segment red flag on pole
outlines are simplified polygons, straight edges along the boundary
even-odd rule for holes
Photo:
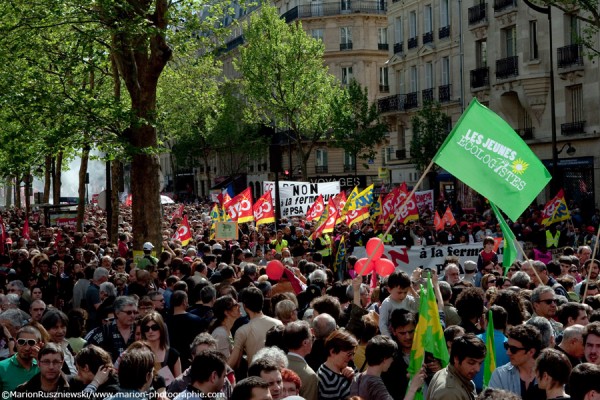
[[[187,216],[187,215],[188,214],[184,215],[183,220],[181,224],[178,228],[173,237],[173,239],[180,240],[182,244],[182,246],[186,246],[192,238],[192,235]]]
[[[318,220],[324,212],[325,208],[323,196],[320,193],[319,195],[315,201],[309,209],[307,213],[306,221],[309,221]]]
[[[27,240],[30,240],[30,235],[29,222],[27,217],[24,222],[22,233],[23,238]]]
[[[224,204],[226,210],[232,221],[235,221],[241,223],[254,221],[253,208],[253,204],[251,189],[248,187],[243,191],[228,202]]]
[[[1,216],[0,217],[0,254],[4,254],[5,250],[6,232],[5,226],[3,220]]]
[[[253,207],[253,213],[257,228],[260,225],[275,222],[275,216],[272,199],[271,192],[267,191],[264,195],[259,198]]]

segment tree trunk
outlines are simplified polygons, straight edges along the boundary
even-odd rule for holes
[[[31,204],[30,192],[32,191],[32,179],[31,175],[28,173],[24,175],[24,181],[25,185],[24,186],[25,208],[25,213],[27,219],[28,217],[30,212]]]
[[[17,208],[21,208],[22,204],[21,199],[21,184],[22,180],[18,175],[15,179],[15,207]]]
[[[79,178],[78,195],[79,199],[77,209],[77,213],[76,232],[83,232],[83,223],[85,211],[86,201],[86,173],[87,175],[90,148],[89,146],[85,146],[82,151],[81,158],[81,162],[79,172]]]
[[[52,178],[51,176],[52,162],[52,157],[48,154],[45,158],[44,167],[44,182],[43,203],[48,205],[50,197],[51,185]]]
[[[5,206],[8,207],[12,206],[13,191],[12,180],[7,180],[7,182],[5,185]]]
[[[62,168],[63,152],[59,151],[55,159],[55,163],[53,185],[53,201],[54,205],[60,205],[61,184],[62,186],[61,174]]]
[[[109,233],[109,240],[114,243],[116,243],[118,239],[119,213],[120,205],[119,196],[120,188],[123,177],[123,164],[117,161],[113,161],[111,164],[111,174],[113,179],[111,181],[111,192],[112,212],[111,221],[107,221],[107,226]]]

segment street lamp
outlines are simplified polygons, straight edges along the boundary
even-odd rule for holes
[[[567,147],[566,151],[567,155],[572,156],[576,153],[576,148],[572,146],[570,142],[563,145],[560,150],[555,149],[557,156],[562,153],[565,148],[566,147]]]

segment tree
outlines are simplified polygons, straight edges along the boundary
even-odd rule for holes
[[[253,15],[243,33],[247,44],[240,49],[240,56],[234,65],[243,74],[244,92],[248,102],[247,119],[252,122],[271,125],[284,131],[289,141],[295,145],[295,150],[302,165],[303,179],[308,179],[307,162],[314,147],[324,136],[331,125],[331,109],[332,99],[340,95],[339,85],[323,64],[324,45],[321,41],[310,37],[305,33],[300,22],[287,24],[279,16],[275,7],[262,5],[261,10]]]
[[[159,165],[158,160],[159,142],[156,128],[157,118],[157,87],[160,76],[175,51],[188,51],[192,48],[203,50],[203,54],[210,54],[227,31],[220,22],[225,12],[231,13],[229,2],[218,1],[210,4],[194,0],[184,2],[164,0],[103,0],[90,2],[86,0],[46,0],[42,2],[32,2],[25,0],[14,0],[0,4],[3,19],[0,26],[0,37],[7,38],[0,53],[10,57],[12,48],[20,46],[20,42],[27,43],[27,37],[48,38],[58,43],[57,31],[69,32],[72,39],[65,43],[72,45],[88,45],[103,51],[93,52],[93,59],[100,57],[110,63],[111,69],[103,69],[104,75],[111,78],[114,83],[114,99],[120,110],[128,109],[126,125],[118,127],[117,135],[125,153],[131,160],[131,186],[133,198],[132,212],[135,249],[140,250],[143,242],[149,240],[159,245],[162,241],[160,218],[159,181]],[[47,76],[59,76],[61,81],[69,82],[69,66],[73,72],[89,64],[87,59],[67,59],[64,70],[54,71],[49,63],[44,70],[38,69],[36,73]],[[94,107],[87,115],[106,116],[102,109]],[[125,87],[127,95],[121,98],[121,83]],[[103,122],[97,126],[107,127],[107,123]],[[107,133],[110,129],[103,129],[98,132]],[[47,50],[40,47],[42,54]],[[93,103],[93,96],[87,104]]]
[[[448,135],[451,120],[449,116],[442,111],[439,103],[425,102],[422,108],[413,117],[411,121],[413,132],[413,136],[410,145],[411,161],[421,173],[428,167],[440,147]],[[435,188],[435,183],[436,172],[439,167],[434,164],[429,175],[430,188]]]
[[[376,155],[376,145],[382,143],[388,130],[388,126],[381,121],[376,103],[369,104],[367,87],[364,88],[353,78],[340,96],[334,98],[332,108],[333,120],[333,131],[334,145],[343,149],[355,158],[354,166],[356,171],[358,159],[365,160],[374,159]],[[368,164],[363,165],[368,169]]]

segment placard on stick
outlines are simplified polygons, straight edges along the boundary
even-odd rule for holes
[[[215,240],[238,240],[238,223],[233,221],[230,222],[216,222]]]

